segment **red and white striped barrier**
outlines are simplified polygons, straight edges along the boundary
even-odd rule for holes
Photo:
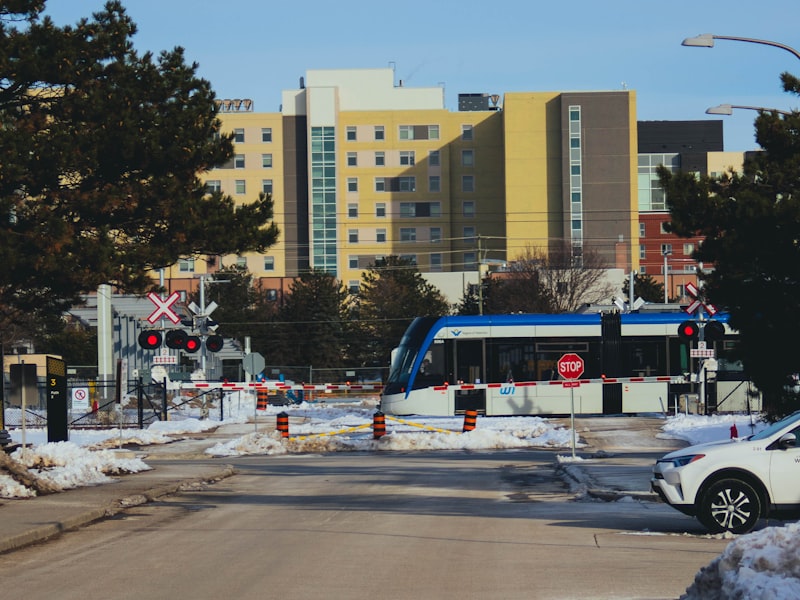
[[[180,387],[184,389],[222,389],[223,391],[264,390],[284,391],[295,390],[326,392],[342,391],[346,392],[357,391],[371,391],[380,392],[384,387],[379,384],[290,384],[274,381],[264,382],[183,382]],[[558,380],[498,383],[473,383],[445,384],[432,387],[436,391],[493,389],[511,386],[518,387],[547,386],[562,386],[566,383],[591,384],[645,383],[650,382],[684,383],[685,379],[681,376],[652,376],[650,377],[635,377],[613,378],[607,377],[594,379]]]
[[[384,386],[373,384],[288,384],[280,382],[269,381],[265,382],[185,382],[181,384],[181,389],[222,389],[223,391],[264,390],[286,391],[293,390],[333,392],[334,391],[381,391]]]

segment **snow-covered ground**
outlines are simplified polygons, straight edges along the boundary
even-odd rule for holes
[[[538,417],[481,417],[475,430],[462,434],[463,417],[417,417],[405,419],[386,418],[386,435],[375,441],[372,430],[375,403],[351,401],[336,403],[307,403],[259,411],[260,417],[285,412],[290,415],[290,439],[282,440],[278,432],[268,430],[265,424],[253,424],[253,432],[216,444],[205,451],[212,456],[340,451],[486,449],[541,447],[569,449],[573,442],[572,431],[553,421]],[[154,423],[145,430],[70,431],[70,442],[47,443],[47,430],[27,428],[24,432],[26,447],[15,450],[10,456],[24,464],[37,475],[64,489],[112,481],[111,476],[151,469],[143,460],[116,453],[115,448],[130,444],[145,445],[163,444],[224,425],[247,423],[255,412],[254,400],[243,397],[228,405],[236,408],[222,420],[191,418]],[[689,600],[734,598],[784,600],[800,598],[800,524],[792,523],[733,538],[723,554],[701,570],[683,598]],[[660,437],[682,439],[692,444],[731,438],[732,433],[744,437],[763,428],[763,424],[745,415],[698,416],[681,414],[665,418]],[[0,474],[0,498],[30,497],[34,492],[18,484],[9,476]],[[9,430],[14,442],[22,443],[23,430]]]

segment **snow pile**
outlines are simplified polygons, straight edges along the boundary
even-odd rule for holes
[[[782,527],[771,527],[737,538],[728,545],[722,554],[697,574],[694,581],[681,600],[795,600],[800,597],[800,524],[793,523]]]

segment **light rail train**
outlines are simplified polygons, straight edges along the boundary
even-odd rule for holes
[[[393,356],[389,375],[382,392],[380,408],[387,415],[454,415],[471,409],[487,415],[570,415],[572,403],[577,414],[610,414],[664,412],[679,393],[696,391],[696,384],[688,383],[687,374],[694,373],[704,365],[703,358],[693,357],[689,345],[678,336],[679,324],[690,319],[684,312],[650,312],[644,313],[539,314],[420,317],[411,322]],[[556,367],[558,360],[567,353],[575,353],[584,360],[584,371],[576,388],[564,388]],[[725,326],[722,339],[704,344],[719,358],[735,343],[736,335],[727,325],[727,315],[716,315],[714,319]],[[715,360],[717,368],[715,380],[732,380],[731,386],[740,389],[745,378],[738,365]],[[715,388],[709,392],[709,403],[724,400]]]

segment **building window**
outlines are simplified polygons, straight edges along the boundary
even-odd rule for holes
[[[236,259],[236,265],[238,268],[245,269],[247,268],[247,258],[243,256],[237,256]]]
[[[358,257],[357,255],[353,256],[352,255],[348,257],[348,262],[350,270],[351,269],[358,269]]]
[[[376,232],[376,242],[379,243],[385,243],[387,238],[386,235],[386,229],[377,229]]]
[[[348,284],[348,290],[351,295],[357,295],[359,294],[360,286],[360,282],[357,280],[350,280]]]
[[[439,138],[439,126],[437,125],[429,125],[428,128],[428,139],[431,140],[438,140]]]
[[[236,154],[234,158],[234,168],[237,169],[244,169],[245,167],[245,156],[240,154]]]
[[[237,128],[235,129],[234,130],[234,140],[232,140],[236,143],[244,143],[245,139],[245,130],[242,128]]]
[[[434,253],[430,255],[430,270],[433,272],[442,272],[442,255],[439,253]]]
[[[640,244],[639,247],[639,256],[640,260],[642,260],[646,259],[646,247],[644,244]]]
[[[380,125],[379,126],[375,126],[374,131],[374,139],[377,141],[382,141],[385,139],[385,135],[384,126]]]
[[[375,216],[378,217],[382,217],[380,218],[386,217],[386,207],[385,203],[376,203],[375,206]]]
[[[179,259],[179,272],[195,272],[195,261],[192,257],[187,259]]]
[[[683,245],[683,252],[684,256],[691,256],[694,252],[695,248],[695,244],[693,243],[686,243],[684,244]],[[694,269],[694,267],[691,268]]]
[[[429,176],[429,192],[434,193],[441,192],[440,176]]]
[[[358,178],[354,177],[349,177],[351,178],[347,178],[347,191],[350,192],[357,192],[358,190]]]
[[[357,128],[354,126],[347,126],[346,129],[346,140],[349,141],[356,141],[357,137]]]
[[[478,266],[477,261],[477,254],[473,251],[463,253],[463,266],[464,270],[476,270]]]
[[[357,218],[358,216],[358,204],[356,203],[349,203],[348,206],[348,217],[351,218]]]
[[[400,242],[415,242],[417,238],[416,237],[416,228],[400,228]]]
[[[411,264],[413,265],[417,265],[417,258],[416,254],[401,254],[400,257],[401,259],[406,260]]]
[[[467,193],[475,191],[475,183],[474,176],[470,175],[462,175],[462,191]]]
[[[214,193],[221,192],[221,180],[209,180],[205,182],[205,188],[208,193]]]
[[[242,194],[246,194],[246,181],[244,180],[235,180],[235,193],[240,195]]]
[[[400,151],[400,164],[403,166],[411,166],[415,164],[415,151]]]
[[[385,153],[383,152],[375,152],[375,166],[385,166]]]
[[[381,177],[377,178],[375,178],[375,191],[378,192],[382,192],[386,191],[386,182],[385,178]]]
[[[274,257],[270,256],[265,256],[264,259],[264,270],[267,271],[274,271]]]
[[[440,227],[430,227],[430,242],[437,243],[441,242],[442,236],[442,231]]]
[[[347,162],[347,166],[357,166],[357,153],[353,152],[348,152],[346,156]]]
[[[272,168],[273,166],[273,155],[271,154],[262,154],[262,168]]]
[[[270,194],[270,196],[273,192],[273,180],[269,179],[265,180],[262,180],[262,191],[266,194]]]
[[[359,239],[358,230],[356,229],[352,229],[348,231],[348,239],[350,243],[358,243]]]
[[[664,165],[672,174],[681,170],[681,159],[680,154],[638,154],[638,172],[637,176],[638,184],[638,203],[640,212],[661,212],[666,211],[666,197],[657,173],[658,166]]]
[[[272,129],[270,128],[262,128],[261,131],[261,136],[262,142],[267,143],[271,143],[272,141]]]
[[[400,203],[400,218],[412,218],[416,216],[416,203],[408,203],[402,202],[404,203]]]
[[[416,190],[415,181],[415,177],[398,177],[398,191],[405,192],[413,192]]]
[[[474,243],[476,231],[474,226],[467,226],[463,228],[463,236],[465,243]]]
[[[461,137],[462,141],[473,141],[473,124],[461,125],[462,132]]]
[[[659,232],[660,230],[660,234],[668,234],[668,233],[665,228],[666,222],[661,222]]]
[[[666,254],[668,255],[672,253],[672,244],[661,244],[661,252],[662,256]]]
[[[640,238],[642,238],[646,237],[646,230],[645,223],[641,222],[639,224],[639,234]]]
[[[414,127],[410,125],[399,125],[399,140],[414,140]]]
[[[440,151],[436,150],[429,152],[428,156],[428,160],[429,166],[440,166]]]
[[[470,149],[468,150],[462,150],[462,166],[467,167],[474,167],[474,151]]]
[[[465,217],[475,217],[475,203],[472,201],[464,201],[462,207],[462,215]]]

